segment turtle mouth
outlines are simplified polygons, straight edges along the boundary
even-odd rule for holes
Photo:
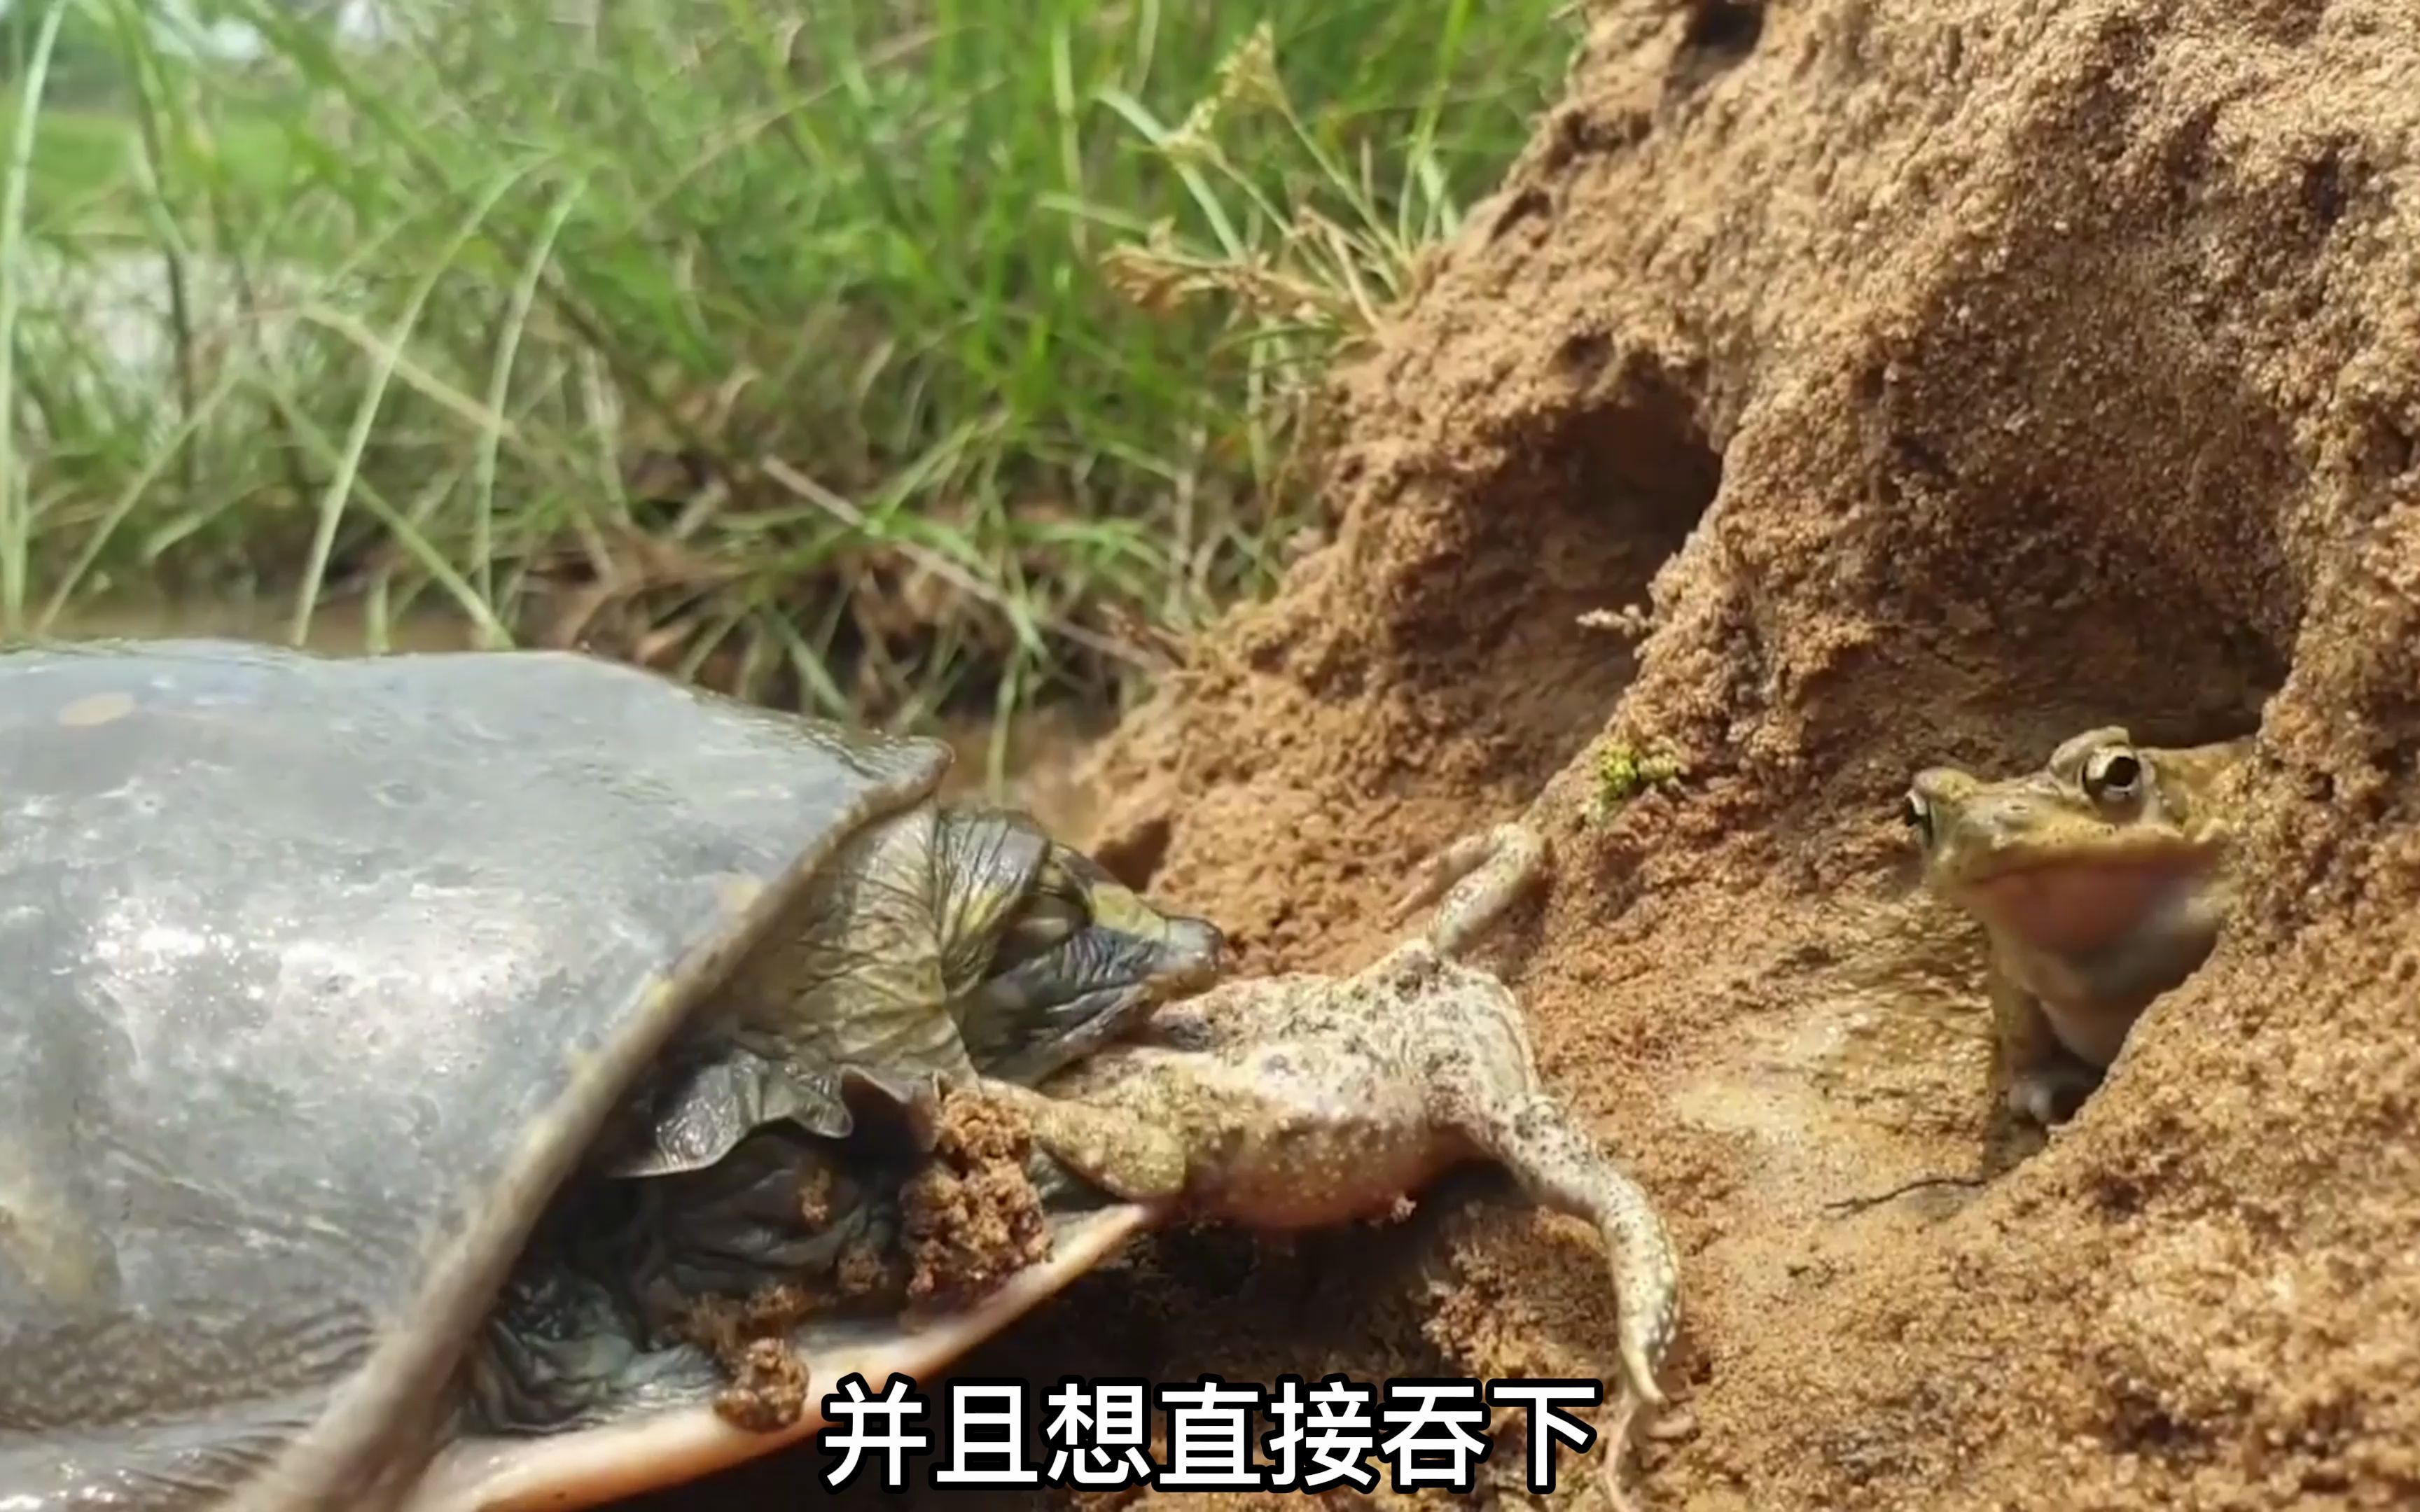
[[[1205,920],[1182,917],[1170,919],[1165,936],[1158,943],[1158,966],[1145,985],[1150,989],[1154,1005],[1198,993],[1216,983],[1232,966],[1232,951],[1222,932]]]
[[[2040,949],[2063,953],[2089,952],[2112,946],[2152,920],[2167,916],[2200,888],[2210,871],[2208,860],[2190,854],[2172,852],[2124,860],[2045,861],[2013,866],[1966,883],[1964,889],[1979,912],[1995,924]]]
[[[1204,920],[1172,916],[1148,935],[1096,925],[1067,939],[1060,948],[986,980],[954,1011],[971,1059],[988,1075],[1031,1086],[1116,1039],[1168,1002],[1197,993],[1217,981],[1228,969],[1231,953],[1222,933]]]

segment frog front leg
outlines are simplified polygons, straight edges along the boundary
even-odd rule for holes
[[[2006,1103],[2010,1111],[2046,1128],[2070,1119],[2101,1080],[2100,1073],[2065,1047],[2040,1000],[1995,964],[1989,972],[1988,988],[1994,1046],[2004,1082]]]
[[[1510,822],[1460,838],[1424,862],[1413,886],[1388,915],[1389,927],[1399,925],[1419,908],[1441,899],[1425,936],[1438,955],[1454,960],[1498,920],[1513,903],[1544,873],[1549,850],[1543,837],[1522,822]]]
[[[988,1097],[1024,1115],[1037,1148],[1079,1177],[1123,1200],[1145,1203],[1171,1202],[1182,1195],[1188,1181],[1190,1162],[1180,1135],[1113,1106],[1094,1106],[1049,1097],[1019,1085],[985,1078],[979,1088]]]

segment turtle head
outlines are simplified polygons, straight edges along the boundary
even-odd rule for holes
[[[991,945],[982,974],[955,995],[951,1008],[972,1062],[985,1074],[1030,1085],[1098,1048],[1166,1003],[1204,990],[1225,973],[1230,957],[1222,932],[1203,919],[1160,910],[1080,851],[1046,839],[1036,866],[1012,876],[994,872],[1008,889],[988,907],[960,914],[987,919]],[[993,813],[967,817],[968,823],[1032,827],[1023,816]]]

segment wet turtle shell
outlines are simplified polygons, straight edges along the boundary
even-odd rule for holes
[[[629,667],[567,653],[470,653],[339,659],[224,642],[165,641],[0,654],[0,949],[14,981],[0,1024],[0,1500],[12,1506],[467,1507],[588,1504],[745,1458],[814,1427],[751,1436],[712,1418],[704,1381],[609,1426],[521,1445],[462,1437],[459,1365],[539,1216],[693,1014],[854,835],[934,797],[948,748],[752,708]],[[847,1369],[927,1371],[1042,1297],[1137,1227],[1139,1211],[1114,1208],[1067,1222],[1052,1260],[985,1299],[954,1328],[905,1341],[879,1324],[844,1325],[809,1343],[817,1396]]]

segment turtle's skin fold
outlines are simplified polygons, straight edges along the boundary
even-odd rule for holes
[[[750,707],[616,663],[563,653],[473,653],[336,659],[229,642],[160,641],[0,653],[0,956],[11,964],[0,1042],[0,1504],[16,1509],[452,1505],[429,1489],[499,1475],[534,1491],[621,1494],[746,1455],[699,1419],[715,1381],[699,1356],[610,1338],[624,1287],[584,1300],[556,1265],[521,1263],[542,1214],[576,1212],[593,1193],[687,1179],[691,1196],[668,1207],[695,1274],[739,1283],[815,1260],[834,1238],[762,1221],[758,1164],[853,1132],[862,1114],[967,1074],[1033,1080],[1221,969],[1223,942],[1206,922],[1163,916],[1017,815],[937,803],[948,748]],[[578,1388],[540,1407],[551,1424],[610,1422],[634,1443],[643,1413],[690,1412],[641,1469],[566,1453],[512,1466],[477,1443],[481,1363],[555,1350],[582,1367],[547,1378]],[[1124,1217],[1075,1220],[1067,1260],[979,1305],[974,1328],[997,1327],[1114,1240]],[[954,1334],[912,1357],[933,1366],[973,1336]],[[892,1358],[876,1323],[849,1358]],[[834,1224],[878,1222],[878,1204],[843,1208]]]

